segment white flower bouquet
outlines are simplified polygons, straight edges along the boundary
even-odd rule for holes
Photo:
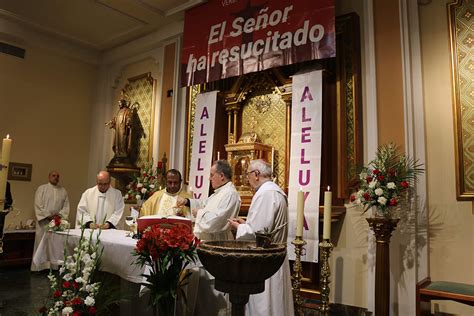
[[[103,249],[100,245],[99,237],[100,230],[96,240],[92,239],[93,230],[88,239],[84,235],[84,229],[83,227],[78,245],[74,249],[73,255],[67,255],[67,250],[64,251],[64,258],[58,275],[50,271],[48,277],[50,281],[51,291],[48,304],[44,306],[39,310],[42,315],[93,315],[97,313],[96,302],[96,297],[101,285],[99,282],[93,282],[93,277],[98,268]]]

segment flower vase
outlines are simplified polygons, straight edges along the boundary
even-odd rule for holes
[[[384,315],[389,315],[390,299],[390,252],[389,247],[391,235],[396,227],[399,220],[398,218],[392,218],[389,216],[390,212],[386,212],[383,216],[377,216],[365,219],[368,221],[369,225],[374,232],[376,239],[376,257],[375,280],[375,315],[379,316]]]

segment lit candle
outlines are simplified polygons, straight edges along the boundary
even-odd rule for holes
[[[220,153],[221,152],[217,151],[217,160],[220,160]]]
[[[296,237],[302,237],[303,235],[304,212],[304,193],[301,188],[300,189],[297,193],[297,207],[296,228]]]
[[[330,187],[328,186],[326,192],[325,190],[324,199],[324,216],[323,235],[323,239],[327,239],[329,240],[331,236],[331,218],[332,198],[332,192],[330,191]]]
[[[5,198],[7,182],[8,169],[7,169],[9,164],[12,139],[9,138],[9,134],[3,139],[2,148],[2,153],[0,162],[2,166],[0,173],[0,200],[4,200]],[[1,203],[2,205],[1,209],[3,209],[3,203]]]

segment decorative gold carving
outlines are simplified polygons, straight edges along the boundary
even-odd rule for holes
[[[474,67],[474,51],[471,47],[474,45],[471,20],[474,9],[474,1],[470,0],[458,0],[448,4],[448,12],[450,31],[451,61],[452,71],[453,101],[455,124],[455,128],[457,195],[457,200],[474,200],[474,124],[472,120],[474,113],[474,98],[472,84],[472,75]]]

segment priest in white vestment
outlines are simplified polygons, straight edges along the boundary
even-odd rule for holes
[[[202,200],[194,199],[184,199],[178,198],[178,205],[186,205],[191,207],[192,213],[195,218],[194,234],[202,240],[225,240],[234,239],[230,230],[230,226],[227,221],[228,218],[237,216],[240,209],[240,196],[235,187],[231,181],[232,177],[232,170],[229,164],[226,160],[218,160],[211,166],[210,177],[211,185],[215,192],[206,199]]]
[[[287,197],[280,187],[271,181],[272,173],[271,168],[264,160],[254,160],[250,162],[247,172],[247,176],[251,187],[256,190],[255,195],[253,196],[246,221],[239,218],[230,219],[229,222],[236,231],[236,239],[241,240],[255,240],[255,232],[262,231],[265,229],[271,231],[280,226],[288,223],[288,206]],[[250,295],[248,304],[246,306],[246,315],[256,316],[259,315],[285,316],[294,314],[290,268],[288,259],[287,257],[279,270],[271,277],[265,281],[265,291],[254,295]],[[274,234],[274,242],[279,243],[286,243],[288,232],[288,224]]]
[[[77,208],[76,227],[80,227],[81,224],[85,224],[86,228],[101,228],[103,229],[116,228],[122,216],[125,206],[122,195],[120,191],[110,186],[110,174],[106,171],[100,171],[96,179],[97,185],[86,190],[82,195]]]
[[[178,198],[178,205],[190,205],[195,221],[194,234],[202,240],[227,240],[234,239],[227,220],[228,218],[237,216],[240,209],[240,196],[232,182],[232,170],[229,164],[226,160],[217,160],[212,166],[210,172],[210,180],[214,193],[206,199],[202,200],[194,199],[184,199]],[[188,287],[188,309],[182,314],[189,315],[230,315],[231,307],[228,295],[214,289],[215,278],[211,275],[203,268],[193,268]]]
[[[59,215],[63,219],[68,221],[69,211],[70,211],[69,206],[68,194],[64,187],[59,185],[60,174],[56,171],[51,171],[48,176],[49,183],[45,184],[39,186],[35,193],[34,208],[37,221],[33,257],[37,250],[38,246],[47,230],[47,227],[55,215]],[[49,269],[49,266],[37,266],[32,263],[31,268],[32,271],[39,271],[45,269]]]
[[[182,180],[181,173],[175,169],[169,169],[166,174],[166,188],[156,192],[144,202],[140,210],[140,216],[155,215],[163,217],[174,215],[176,215],[190,218],[192,216],[188,207],[184,206],[178,209],[178,213],[176,212],[177,208],[176,205],[178,196],[184,199],[191,198],[190,194],[182,190]]]

